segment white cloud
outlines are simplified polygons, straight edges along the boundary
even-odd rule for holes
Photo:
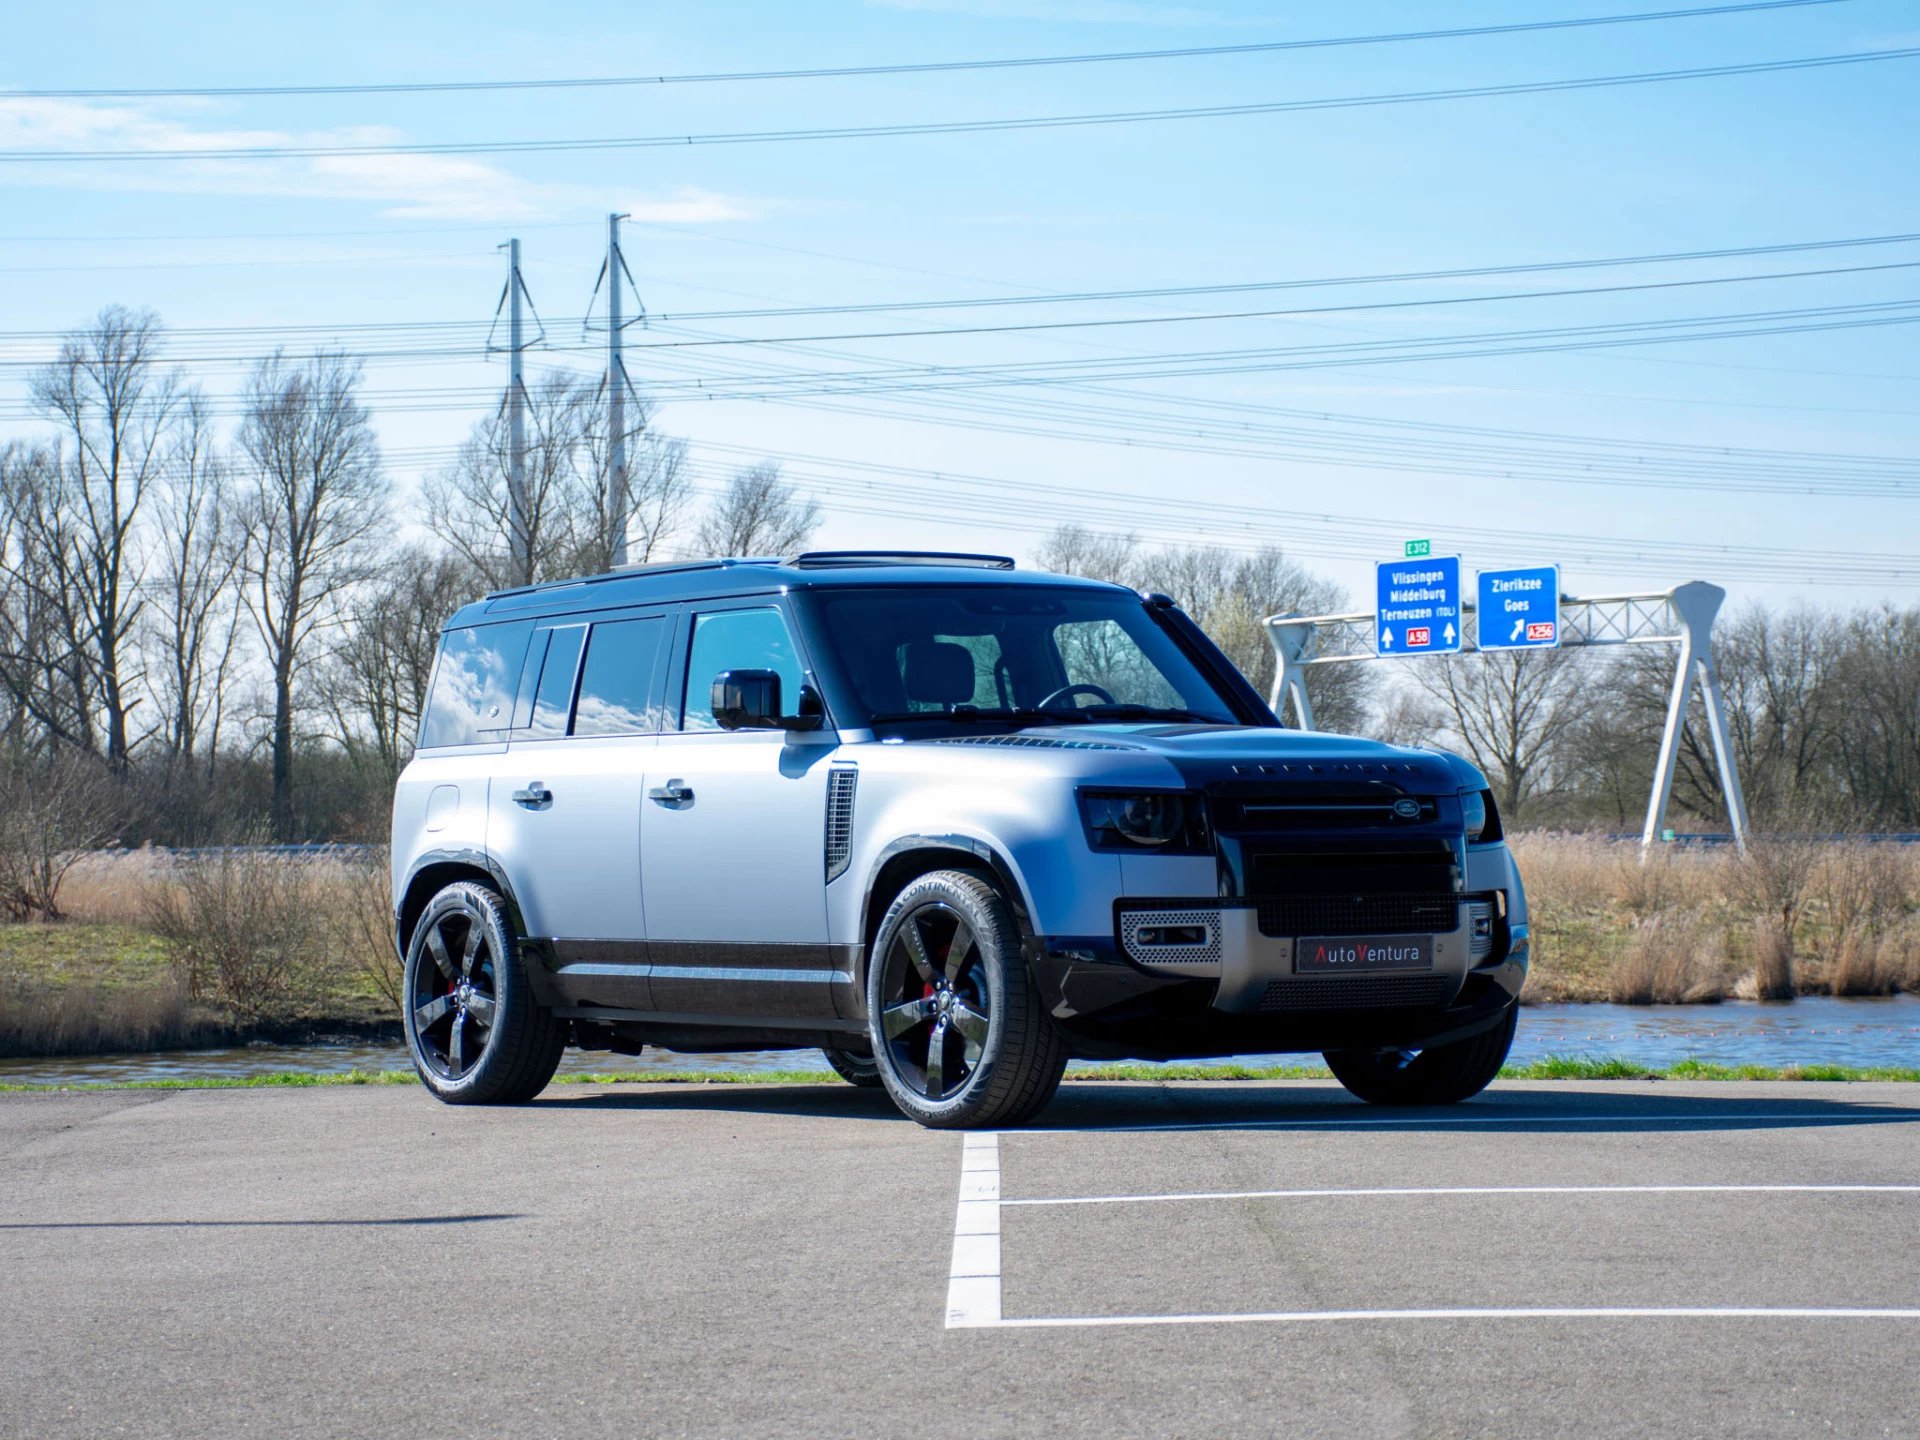
[[[209,161],[171,159],[155,164],[39,161],[10,168],[8,184],[87,190],[324,198],[370,202],[391,218],[492,221],[533,220],[604,207],[606,195],[594,187],[533,181],[487,160],[470,156],[382,154]],[[49,153],[81,149],[180,155],[213,149],[404,144],[406,135],[386,127],[358,126],[309,131],[214,128],[148,109],[75,101],[0,97],[0,150]],[[625,208],[638,219],[667,223],[710,223],[757,218],[756,208],[743,199],[685,187],[669,193],[626,197]]]

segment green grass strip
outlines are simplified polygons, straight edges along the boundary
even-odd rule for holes
[[[1554,1056],[1523,1066],[1507,1066],[1500,1074],[1506,1080],[1625,1080],[1881,1082],[1920,1083],[1920,1068],[1824,1065],[1728,1066],[1687,1059],[1661,1068],[1616,1058]],[[209,1090],[417,1084],[413,1071],[355,1071],[324,1074],[289,1072],[240,1077],[197,1077],[63,1084],[0,1083],[0,1092],[25,1093],[136,1090]],[[1256,1066],[1197,1063],[1119,1063],[1069,1070],[1069,1083],[1119,1082],[1328,1080],[1332,1072],[1317,1066]],[[555,1084],[790,1085],[839,1084],[829,1072],[813,1070],[741,1070],[737,1071],[616,1071],[566,1074],[555,1077]]]

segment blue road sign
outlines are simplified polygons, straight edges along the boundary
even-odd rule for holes
[[[1559,574],[1557,565],[1479,572],[1477,586],[1478,647],[1483,651],[1551,648],[1559,646]]]
[[[1408,558],[1377,564],[1377,598],[1374,641],[1381,656],[1451,653],[1461,650],[1461,603],[1460,562],[1457,556]]]

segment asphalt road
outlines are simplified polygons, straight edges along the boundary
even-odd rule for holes
[[[0,1436],[46,1436],[1206,1436],[1913,1435],[1920,1426],[1920,1092],[1899,1085],[1506,1084],[1455,1110],[1396,1118],[1311,1082],[1228,1086],[1071,1085],[1035,1129],[968,1141],[905,1123],[874,1093],[823,1087],[559,1087],[519,1110],[451,1110],[408,1088],[0,1096]]]

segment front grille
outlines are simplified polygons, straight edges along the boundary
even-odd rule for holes
[[[1258,923],[1261,934],[1271,937],[1430,934],[1450,933],[1458,928],[1460,896],[1449,894],[1373,894],[1304,896],[1266,899],[1258,902]]]
[[[1436,1008],[1445,1005],[1455,981],[1450,976],[1298,977],[1269,981],[1257,1008],[1264,1013],[1391,1008],[1399,1009]]]
[[[1250,846],[1247,859],[1247,884],[1252,899],[1299,898],[1325,896],[1440,894],[1458,891],[1461,876],[1459,852],[1451,841],[1437,837],[1409,838],[1397,841],[1323,842]]]
[[[1432,826],[1440,814],[1435,797],[1408,795],[1395,786],[1380,785],[1364,791],[1329,789],[1321,793],[1302,786],[1278,795],[1217,794],[1213,800],[1214,824],[1222,833],[1270,833],[1375,830],[1390,832],[1417,825]],[[1394,806],[1403,801],[1410,813],[1397,812]]]
[[[834,767],[829,775],[825,828],[825,853],[827,878],[830,882],[845,872],[849,864],[857,770],[851,767]]]

